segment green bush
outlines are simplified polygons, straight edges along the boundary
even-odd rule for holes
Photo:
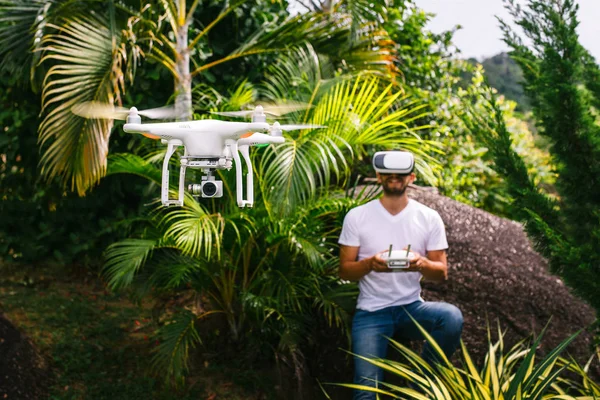
[[[20,87],[16,80],[4,74],[0,77],[0,96],[2,107],[0,114],[0,126],[3,130],[0,140],[0,199],[0,257],[7,261],[30,263],[39,261],[99,265],[102,253],[108,244],[126,235],[127,231],[122,223],[138,212],[143,196],[144,181],[130,177],[114,177],[102,183],[91,196],[81,198],[72,193],[68,193],[55,182],[48,183],[42,180],[39,168],[39,151],[37,145],[37,127],[40,108],[38,97],[26,87]],[[125,145],[114,142],[116,148]]]
[[[413,98],[417,98],[429,105],[431,113],[419,121],[419,125],[427,125],[430,129],[420,132],[423,138],[439,142],[441,150],[431,155],[440,162],[435,178],[419,177],[425,184],[435,186],[446,196],[500,215],[508,216],[510,199],[507,186],[500,175],[493,169],[493,157],[477,139],[469,126],[462,121],[462,116],[473,107],[483,120],[494,118],[485,105],[487,86],[482,85],[485,73],[481,67],[459,59],[460,54],[452,42],[454,30],[436,34],[425,28],[433,16],[416,6],[414,1],[397,0],[387,14],[384,27],[394,42],[397,57],[396,66],[403,73],[399,86]],[[539,184],[552,189],[554,182],[554,174],[548,152],[535,148],[533,136],[519,114],[514,111],[520,106],[512,101],[502,101],[502,110],[505,117],[510,123],[510,132],[517,145],[518,153],[523,155],[530,171],[534,173]]]

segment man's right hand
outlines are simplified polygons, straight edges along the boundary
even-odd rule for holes
[[[358,281],[368,274],[372,271],[377,272],[393,272],[393,270],[388,268],[386,261],[380,257],[385,252],[383,251],[374,255],[374,256],[357,261],[358,254],[359,250],[359,246],[350,246],[340,245],[340,264],[339,275],[341,279],[354,281]]]
[[[393,272],[393,270],[389,268],[385,260],[380,256],[389,250],[385,250],[369,258],[365,259],[370,271],[379,272]]]

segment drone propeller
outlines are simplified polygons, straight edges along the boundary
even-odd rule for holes
[[[243,117],[252,116],[256,113],[261,114],[267,114],[276,117],[278,117],[292,112],[299,111],[312,107],[311,105],[303,103],[295,102],[290,103],[273,105],[273,104],[258,105],[251,110],[234,111],[222,112],[210,112],[213,114],[232,117]]]
[[[323,128],[327,127],[322,125],[308,124],[286,124],[282,125],[278,125],[277,128],[282,130],[283,131],[301,130],[306,129],[314,129]],[[276,123],[275,122],[274,127]]]
[[[254,112],[253,110],[249,110],[245,111],[240,111],[220,112],[211,112],[211,114],[222,115],[220,116],[237,117],[243,117],[250,116],[255,113]],[[270,114],[272,113],[266,112],[264,113],[266,114]]]
[[[282,131],[302,130],[307,129],[313,129],[323,128],[327,127],[322,125],[308,124],[286,124],[282,125],[275,121],[269,130],[269,133],[273,136],[282,136]]]
[[[105,103],[91,101],[74,105],[70,110],[75,114],[85,118],[98,118],[113,119],[126,120],[129,115],[133,113],[153,119],[162,119],[173,118],[176,116],[174,107],[169,106],[145,110],[139,111],[134,107],[130,109],[115,106]]]

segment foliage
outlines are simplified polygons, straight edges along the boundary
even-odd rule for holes
[[[462,120],[462,115],[473,107],[483,120],[494,117],[484,106],[486,87],[482,84],[485,71],[480,67],[458,59],[459,53],[452,43],[453,30],[436,34],[427,30],[426,25],[432,16],[409,1],[394,2],[395,8],[390,10],[384,25],[390,36],[396,42],[397,66],[403,78],[402,86],[408,94],[425,102],[432,113],[419,122],[424,125],[430,125],[431,129],[422,132],[423,137],[440,142],[443,151],[432,155],[441,165],[434,178],[420,177],[425,183],[435,186],[445,195],[460,201],[500,215],[509,215],[507,207],[509,197],[505,183],[493,169],[493,158],[476,139],[469,127]],[[554,181],[554,176],[548,155],[543,151],[535,149],[533,137],[514,111],[520,106],[512,102],[502,101],[502,110],[510,125],[510,132],[518,143],[519,153],[525,157],[529,169],[535,173],[540,184],[551,189]]]
[[[376,389],[347,383],[341,386],[374,392],[394,398],[426,400],[431,398],[448,400],[455,399],[485,400],[500,399],[508,400],[525,399],[562,399],[566,400],[591,399],[600,395],[600,385],[591,380],[588,373],[592,358],[584,368],[576,362],[559,356],[578,333],[570,336],[540,360],[536,361],[536,350],[541,342],[544,332],[528,344],[526,338],[505,352],[502,331],[498,328],[498,339],[494,344],[488,329],[489,349],[482,366],[478,369],[474,364],[465,345],[461,342],[461,360],[464,368],[454,367],[446,357],[435,341],[423,328],[419,326],[424,336],[434,349],[440,361],[435,366],[431,366],[417,354],[404,345],[390,338],[391,347],[398,351],[404,361],[395,361],[383,359],[361,358],[383,369],[388,374],[399,376],[411,387],[402,387],[381,381]],[[574,372],[574,376],[567,374],[567,370]]]
[[[102,119],[83,119],[70,113],[72,106],[88,100],[120,105],[127,85],[132,83],[140,60],[150,58],[170,71],[173,77],[177,113],[187,119],[191,114],[191,88],[193,78],[218,81],[208,70],[218,65],[250,56],[264,56],[261,62],[266,63],[275,52],[284,52],[291,46],[311,42],[320,53],[328,57],[342,70],[362,70],[370,67],[387,75],[392,64],[384,33],[374,23],[366,21],[356,31],[353,16],[357,12],[309,13],[287,18],[286,2],[230,2],[194,1],[188,9],[185,1],[163,0],[108,2],[106,8],[101,2],[86,0],[59,3],[49,0],[20,0],[16,3],[0,1],[0,15],[4,23],[0,26],[0,54],[7,59],[20,57],[25,62],[33,59],[26,56],[32,47],[41,58],[32,64],[32,69],[44,77],[42,84],[42,110],[44,118],[39,129],[42,152],[41,164],[43,175],[49,179],[58,178],[62,184],[82,195],[105,175],[109,140],[113,121]],[[240,29],[236,35],[223,34],[209,35],[216,24],[228,21],[233,13]],[[0,66],[12,70],[9,62]],[[224,54],[225,49],[232,49],[229,54]]]
[[[96,264],[104,248],[114,240],[125,236],[127,231],[121,222],[133,216],[138,210],[142,189],[146,183],[124,176],[108,180],[98,187],[93,196],[84,199],[65,192],[56,184],[47,185],[40,182],[38,169],[39,155],[37,144],[36,122],[40,107],[36,96],[25,88],[21,88],[15,80],[3,74],[0,80],[0,93],[2,108],[0,115],[0,125],[4,131],[0,138],[0,155],[2,159],[0,166],[0,218],[3,222],[0,228],[0,255],[7,261],[30,262],[42,259],[46,262],[56,261],[68,264]],[[113,143],[118,149],[120,144]]]
[[[477,136],[470,124],[464,122],[464,115],[471,112],[483,120],[494,117],[487,106],[486,98],[488,87],[484,84],[483,69],[479,67],[472,71],[472,80],[465,89],[458,88],[453,97],[446,103],[447,107],[438,111],[437,115],[441,116],[442,123],[436,126],[447,151],[448,163],[441,172],[438,187],[442,193],[463,202],[482,208],[499,215],[510,216],[510,197],[507,185],[499,174],[495,171],[493,154],[477,140]],[[536,141],[527,124],[515,114],[516,103],[499,98],[498,105],[507,125],[507,131],[513,141],[515,150],[523,159],[529,172],[537,185],[552,190],[556,178],[552,161],[548,153],[536,146]]]
[[[394,0],[386,15],[383,26],[395,44],[396,65],[401,74],[403,83],[407,90],[426,93],[446,89],[453,84],[450,78],[456,76],[459,70],[453,60],[458,54],[452,42],[453,31],[447,31],[437,34],[427,30],[426,26],[431,19],[432,15],[417,7],[414,1],[406,0]]]
[[[529,1],[530,13],[511,8],[518,23],[532,42],[531,48],[522,45],[519,38],[504,24],[506,42],[514,48],[511,54],[522,66],[525,74],[527,92],[532,100],[534,114],[541,134],[551,141],[550,151],[555,161],[558,177],[556,183],[558,198],[553,200],[543,193],[529,174],[523,161],[512,147],[512,141],[497,103],[493,97],[489,100],[489,110],[495,114],[495,120],[482,121],[476,113],[468,113],[465,118],[494,155],[496,170],[503,175],[509,184],[509,192],[514,199],[513,208],[514,215],[526,223],[526,229],[537,250],[549,260],[551,270],[562,277],[567,285],[599,311],[600,307],[597,294],[600,290],[599,281],[600,241],[599,214],[600,185],[598,181],[600,148],[599,135],[600,127],[595,120],[590,100],[594,95],[584,89],[586,83],[583,72],[586,68],[597,71],[599,67],[584,62],[584,53],[577,39],[577,8],[572,1],[562,1],[552,5],[537,1]],[[545,21],[541,26],[539,20]]]

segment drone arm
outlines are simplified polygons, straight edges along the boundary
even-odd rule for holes
[[[253,169],[250,158],[249,153],[249,145],[240,145],[238,148],[244,159],[246,163],[247,167],[247,171],[246,180],[247,178],[246,187],[246,199],[245,204],[249,207],[253,207]]]
[[[248,137],[240,139],[237,142],[239,146],[248,145],[248,146],[260,144],[268,144],[273,143],[278,144],[286,142],[284,136],[274,136],[256,132]]]

